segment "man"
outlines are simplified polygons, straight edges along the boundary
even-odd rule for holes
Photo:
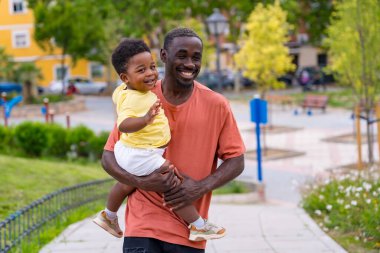
[[[116,128],[111,134],[105,148],[102,159],[103,167],[109,174],[122,183],[139,188],[128,199],[126,214],[126,228],[124,241],[123,252],[162,252],[169,253],[204,252],[205,242],[193,242],[188,240],[188,226],[171,211],[193,203],[202,217],[207,217],[211,196],[211,191],[223,185],[238,176],[244,169],[244,154],[245,148],[227,100],[223,97],[200,84],[194,81],[199,73],[201,66],[203,44],[199,36],[190,29],[178,28],[171,31],[165,36],[164,47],[161,51],[160,56],[165,65],[165,75],[163,80],[158,82],[154,90],[161,102],[170,126],[172,139],[165,153],[165,158],[171,161],[184,177],[182,184],[172,188],[175,176],[174,170],[164,173],[157,171],[145,177],[136,177],[129,174],[118,166],[113,153],[113,147],[117,140],[119,135]],[[224,161],[217,170],[217,157]],[[164,193],[164,205],[161,193]]]

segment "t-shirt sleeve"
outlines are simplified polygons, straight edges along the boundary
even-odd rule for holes
[[[138,106],[136,99],[132,96],[128,96],[128,97],[124,94],[122,94],[119,98],[117,102],[117,115],[118,113],[117,120],[117,126],[119,127],[122,122],[127,118],[134,118],[139,116],[137,114],[136,116],[135,108],[137,104]]]
[[[218,158],[224,161],[224,160],[235,157],[239,156],[245,153],[245,146],[239,131],[237,124],[230,107],[227,102],[225,105],[225,118],[223,126],[221,130],[218,142],[218,151],[217,149]]]
[[[113,152],[114,151],[114,147],[116,143],[120,138],[120,134],[121,134],[118,130],[116,123],[113,129],[110,133],[106,143],[104,147],[104,151],[105,150]]]

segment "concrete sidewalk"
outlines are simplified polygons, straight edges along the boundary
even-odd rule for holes
[[[320,229],[303,210],[293,205],[276,204],[274,203],[238,205],[218,204],[212,203],[210,211],[210,219],[226,227],[227,231],[226,237],[218,240],[209,241],[206,249],[206,253],[304,253],[342,253],[347,252],[324,233]],[[122,248],[123,240],[115,238],[101,229],[88,218],[69,227],[58,237],[39,252],[44,253],[109,253],[122,252]],[[124,207],[120,212],[120,217],[123,217]]]

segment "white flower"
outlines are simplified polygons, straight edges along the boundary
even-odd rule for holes
[[[326,227],[323,227],[323,229],[326,233],[327,232],[330,230]]]
[[[355,240],[358,241],[359,241],[360,238],[357,236],[355,236]]]
[[[338,199],[337,202],[339,204],[343,204],[344,202],[344,200],[342,199]]]
[[[345,209],[349,209],[351,206],[348,204],[346,204],[345,207]]]
[[[367,192],[371,190],[370,189],[372,188],[372,185],[369,183],[365,182],[363,183],[363,187]]]
[[[361,187],[360,187],[356,188],[357,193],[358,192],[360,192],[364,189]]]
[[[332,208],[332,205],[327,205],[326,208],[329,212]]]
[[[339,185],[338,188],[338,190],[342,192],[344,189],[345,188],[341,185]]]
[[[373,196],[377,197],[378,193],[374,191],[373,194]]]
[[[366,202],[368,204],[372,203],[371,202],[371,199],[367,199]]]
[[[336,226],[335,225],[334,230],[338,230],[339,228],[340,227]]]
[[[357,192],[355,195],[355,197],[359,198],[360,194]]]
[[[322,212],[319,210],[315,210],[315,214],[319,216],[321,216]]]
[[[357,201],[353,200],[352,202],[351,200],[351,205],[356,206],[357,205]]]
[[[319,199],[322,200],[324,199],[324,196],[323,195],[319,195]]]

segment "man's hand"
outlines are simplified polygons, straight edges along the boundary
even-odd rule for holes
[[[136,187],[143,190],[148,191],[161,192],[161,193],[169,191],[175,184],[176,176],[174,172],[174,166],[170,164],[169,168],[165,168],[163,167],[157,170],[146,176],[143,176],[137,177],[137,180]]]
[[[161,104],[160,100],[158,99],[150,108],[144,117],[145,122],[147,125],[153,123],[155,116],[157,116],[158,115],[160,110]]]
[[[170,207],[174,211],[179,209],[185,206],[190,205],[195,201],[203,196],[207,192],[199,181],[196,181],[190,178],[185,176],[182,183],[168,191],[164,193],[165,205]]]

